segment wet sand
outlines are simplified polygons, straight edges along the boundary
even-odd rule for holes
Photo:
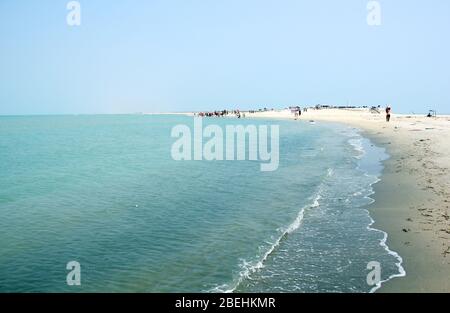
[[[383,285],[377,292],[450,292],[450,148],[450,116],[441,116],[437,118],[428,118],[423,115],[392,115],[391,122],[387,124],[384,113],[371,113],[367,110],[328,109],[310,110],[297,119],[302,120],[328,121],[344,123],[358,128],[377,145],[386,148],[391,158],[384,163],[385,167],[380,182],[375,185],[375,203],[370,207],[371,214],[375,221],[374,227],[386,231],[389,235],[387,243],[391,249],[399,253],[403,259],[403,266],[406,271],[406,277],[393,279]],[[285,110],[246,114],[246,117],[277,118],[294,118],[294,114]]]

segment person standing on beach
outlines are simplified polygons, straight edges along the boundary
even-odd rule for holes
[[[386,108],[386,121],[388,122],[390,121],[391,113],[391,107],[388,105]]]

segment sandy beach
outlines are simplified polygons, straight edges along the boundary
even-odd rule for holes
[[[359,129],[378,146],[385,147],[391,158],[384,163],[385,168],[380,182],[374,186],[376,202],[370,208],[371,214],[375,221],[374,227],[386,231],[389,235],[387,243],[391,249],[399,253],[403,259],[403,266],[407,272],[406,277],[393,279],[383,285],[379,292],[450,292],[450,174],[448,170],[450,165],[450,145],[448,139],[450,135],[450,116],[441,116],[430,118],[424,115],[403,115],[393,114],[390,123],[386,123],[384,112],[379,114],[370,112],[366,109],[310,109],[297,119],[301,121],[325,121],[343,123]],[[247,113],[245,117],[256,118],[285,118],[294,119],[294,114],[287,110]]]

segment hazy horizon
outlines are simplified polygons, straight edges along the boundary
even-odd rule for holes
[[[0,1],[0,51],[0,115],[120,114],[199,111],[229,109],[281,108],[293,105],[310,106],[322,104],[362,106],[392,105],[394,113],[427,113],[431,108],[441,114],[450,113],[450,45],[446,39],[450,25],[448,1],[438,0],[431,3],[401,0],[393,2],[381,0],[381,26],[370,26],[367,22],[367,0],[352,0],[341,2],[329,0],[309,1],[285,0],[280,2],[251,0],[245,1],[136,1],[132,4],[102,0],[90,1],[81,0],[81,26],[67,26],[67,0],[32,2]]]

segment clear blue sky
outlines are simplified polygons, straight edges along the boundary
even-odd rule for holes
[[[367,0],[176,0],[107,0],[80,0],[82,11],[81,27],[69,27],[66,23],[66,0],[0,0],[0,114],[120,113],[203,110],[224,108],[283,107],[294,104],[304,105],[322,103],[364,105],[391,104],[396,112],[426,112],[430,107],[450,114],[450,0],[380,0],[382,11],[382,26],[374,27],[367,26]]]

